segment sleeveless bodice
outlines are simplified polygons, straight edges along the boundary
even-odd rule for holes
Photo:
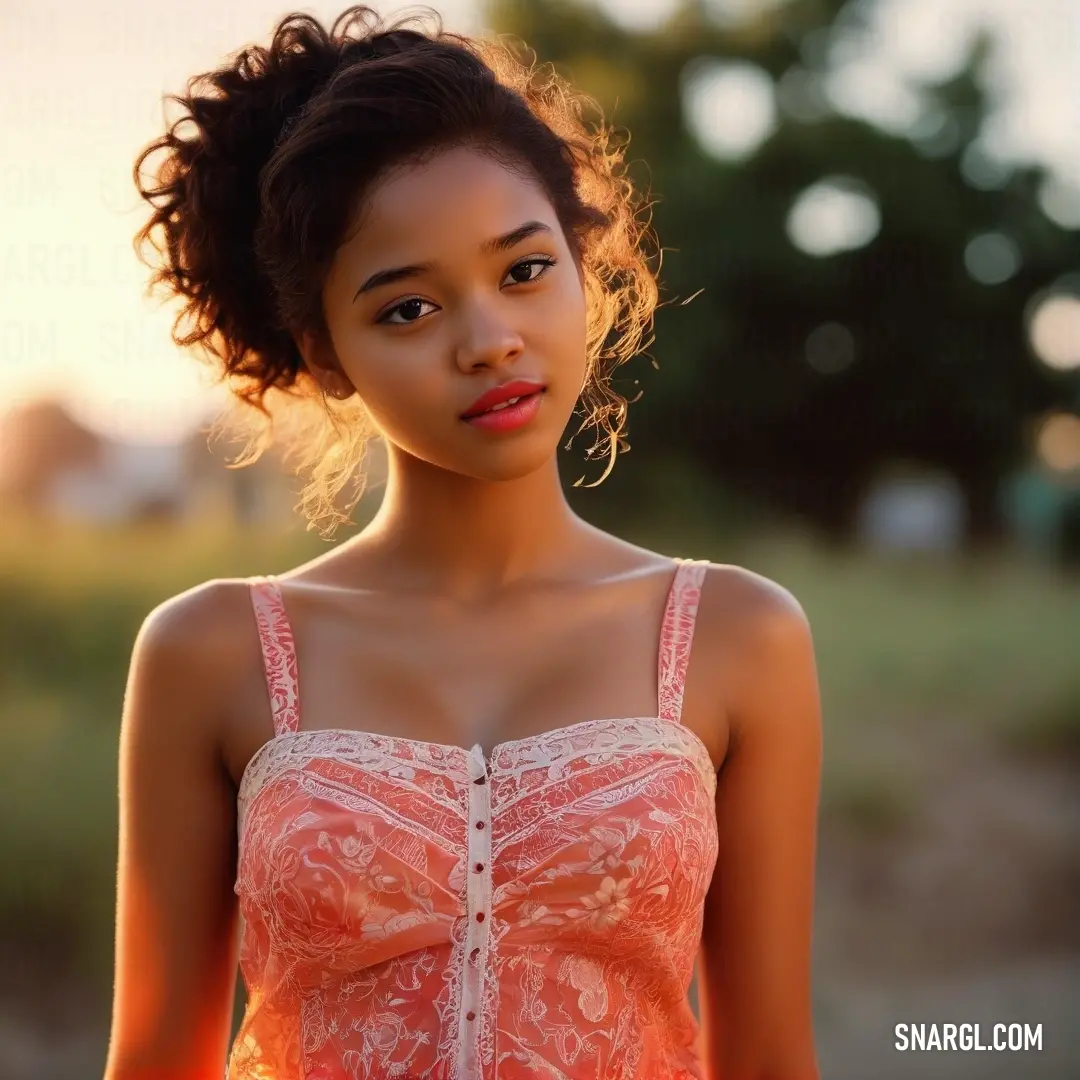
[[[687,997],[701,933],[704,900],[716,862],[715,773],[707,748],[680,720],[686,669],[705,563],[678,559],[661,627],[657,716],[589,720],[483,750],[349,730],[301,730],[295,651],[279,585],[269,577],[249,583],[266,667],[276,735],[257,752],[244,772],[238,796],[238,869],[235,887],[241,911],[241,968],[248,994],[247,1008],[230,1055],[226,1080],[688,1080],[705,1076],[697,1051],[698,1026]]]

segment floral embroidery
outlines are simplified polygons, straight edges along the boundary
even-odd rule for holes
[[[585,1019],[592,1023],[600,1023],[608,1013],[609,997],[601,968],[591,958],[580,956],[569,957],[565,966],[565,974],[571,986],[579,990],[578,1007]]]
[[[573,908],[566,912],[570,918],[588,918],[593,928],[598,931],[604,931],[610,929],[628,914],[630,906],[626,898],[631,884],[631,878],[625,878],[618,882],[608,875],[603,880],[599,888],[594,894],[580,897],[585,910]]]
[[[594,838],[594,842],[589,849],[589,857],[597,860],[597,866],[606,869],[611,869],[618,865],[627,840],[622,833],[614,829],[595,826],[590,830],[590,835]]]
[[[680,561],[662,626],[657,716],[589,721],[495,747],[487,763],[465,749],[349,730],[301,731],[294,647],[279,589],[269,578],[251,582],[277,736],[250,761],[238,793],[239,860],[236,887],[242,917],[241,966],[250,1001],[231,1053],[226,1080],[531,1080],[539,1075],[565,1080],[699,1080],[705,1074],[696,1053],[697,1023],[686,999],[701,932],[703,905],[716,861],[715,772],[702,741],[680,722],[682,691],[704,564]],[[482,798],[474,782],[486,768]]]

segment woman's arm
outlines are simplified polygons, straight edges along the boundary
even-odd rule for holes
[[[728,752],[720,772],[716,801],[720,853],[706,907],[699,975],[703,1046],[711,1080],[818,1080],[811,1011],[811,948],[816,831],[821,755],[820,701],[811,631],[801,607],[786,589],[749,574],[733,592],[739,594],[737,630],[728,636],[734,677],[728,707],[730,735]]]
[[[221,1080],[231,1026],[236,973],[236,907],[234,894],[235,794],[220,755],[219,723],[224,660],[231,652],[214,648],[224,624],[235,623],[236,585],[228,582],[212,582],[166,602],[148,616],[138,634],[130,666],[120,735],[119,834],[115,980],[112,1025],[105,1080]]]

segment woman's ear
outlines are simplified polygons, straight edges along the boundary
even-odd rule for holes
[[[325,394],[338,400],[343,400],[355,393],[355,389],[342,370],[328,336],[312,332],[304,332],[295,339],[296,346],[306,369]]]

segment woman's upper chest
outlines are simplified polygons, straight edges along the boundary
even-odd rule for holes
[[[286,605],[293,666],[290,675],[302,700],[300,727],[307,731],[346,729],[462,748],[507,745],[593,719],[655,717],[663,657],[663,627],[672,603],[672,575],[668,571],[628,576],[603,587],[512,598],[498,607],[475,612],[379,592],[358,593],[288,582],[280,592]],[[235,784],[272,732],[265,674],[255,664],[231,710],[225,744],[227,764]],[[722,717],[702,714],[697,702],[717,702],[716,694],[701,684],[709,681],[709,664],[698,662],[693,665],[693,710],[683,720],[715,760],[720,740],[713,725]]]

